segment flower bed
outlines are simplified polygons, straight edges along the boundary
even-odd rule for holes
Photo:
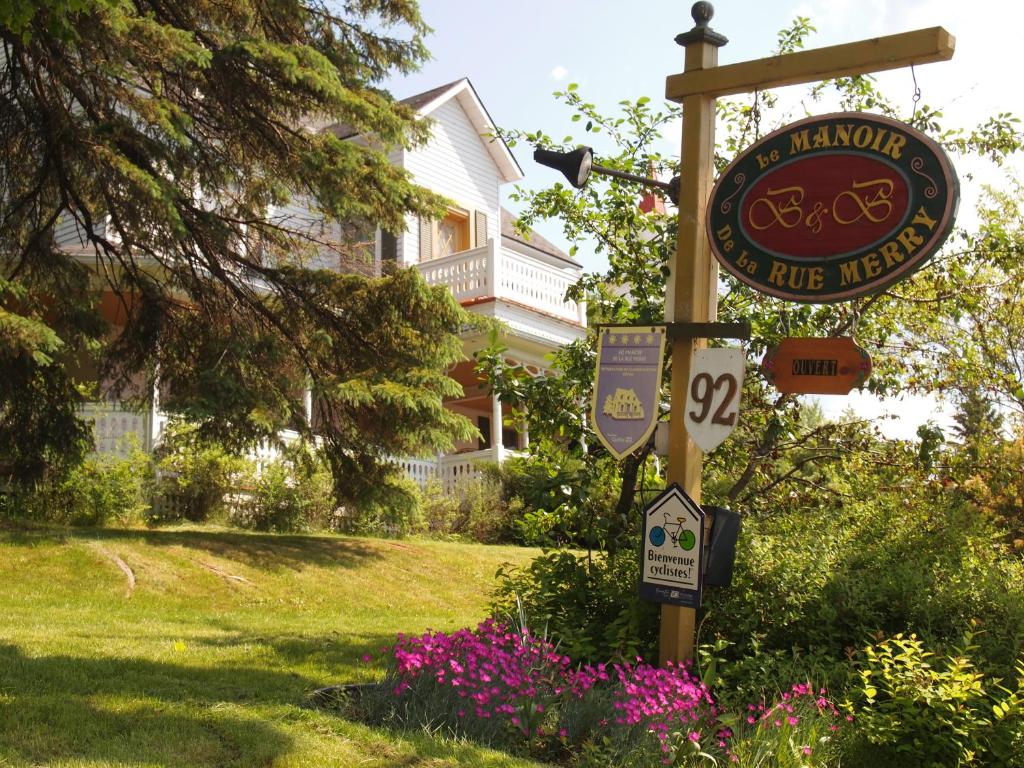
[[[816,692],[807,684],[794,684],[777,703],[751,705],[743,716],[720,712],[710,691],[687,664],[657,668],[637,658],[635,662],[576,666],[547,640],[488,619],[479,626],[450,633],[430,632],[414,637],[401,636],[390,651],[388,674],[374,701],[361,702],[365,715],[375,720],[391,720],[410,727],[427,727],[549,760],[574,760],[574,765],[693,765],[743,761],[772,752],[777,765],[823,765],[834,732],[839,728],[840,716],[823,689]],[[793,759],[778,763],[782,751]]]

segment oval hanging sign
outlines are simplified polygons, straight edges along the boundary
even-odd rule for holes
[[[707,233],[715,256],[730,273],[758,291],[797,302],[824,303],[849,300],[873,292],[913,274],[940,248],[951,230],[959,201],[959,183],[951,163],[939,144],[904,123],[881,116],[862,113],[838,113],[798,121],[768,135],[735,159],[715,183],[706,213]]]

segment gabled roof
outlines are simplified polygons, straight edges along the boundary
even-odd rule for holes
[[[503,139],[497,136],[497,128],[468,78],[464,78],[405,99],[401,102],[415,109],[420,116],[426,116],[453,98],[457,98],[492,159],[498,168],[503,182],[518,181],[524,177],[523,171]]]
[[[456,98],[476,131],[479,135],[490,157],[497,167],[503,182],[518,181],[524,177],[523,171],[503,139],[497,136],[497,128],[468,78],[464,78],[400,100],[401,103],[414,109],[420,117],[425,117],[451,99]],[[342,122],[325,128],[340,138],[350,138],[359,132]]]
[[[502,237],[524,244],[575,267],[582,269],[582,265],[559,248],[531,229],[526,239],[515,228],[516,216],[502,206],[501,211],[501,233]]]

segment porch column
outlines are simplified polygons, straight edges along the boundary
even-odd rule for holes
[[[312,427],[313,411],[313,400],[311,388],[307,386],[304,390],[303,396],[304,408],[307,425]]]
[[[159,425],[160,395],[159,388],[160,384],[159,371],[159,367],[153,382],[151,394],[150,403],[146,444],[143,448],[148,453],[152,453],[159,438]]]
[[[500,461],[502,450],[502,409],[500,400],[497,394],[492,394],[492,412],[490,430],[490,444],[494,453],[496,460]]]

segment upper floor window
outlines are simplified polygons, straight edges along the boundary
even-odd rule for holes
[[[352,272],[369,275],[373,275],[375,270],[375,249],[376,227],[364,221],[357,220],[343,222],[321,221],[321,229],[319,239],[319,250],[322,262],[319,266],[337,269],[342,272]]]
[[[437,243],[435,248],[434,258],[440,258],[469,248],[469,215],[461,211],[450,210],[446,216],[437,224]]]
[[[478,210],[473,217],[466,210],[451,208],[440,221],[421,219],[419,223],[419,261],[422,262],[443,257],[484,245],[487,237],[487,215]]]

